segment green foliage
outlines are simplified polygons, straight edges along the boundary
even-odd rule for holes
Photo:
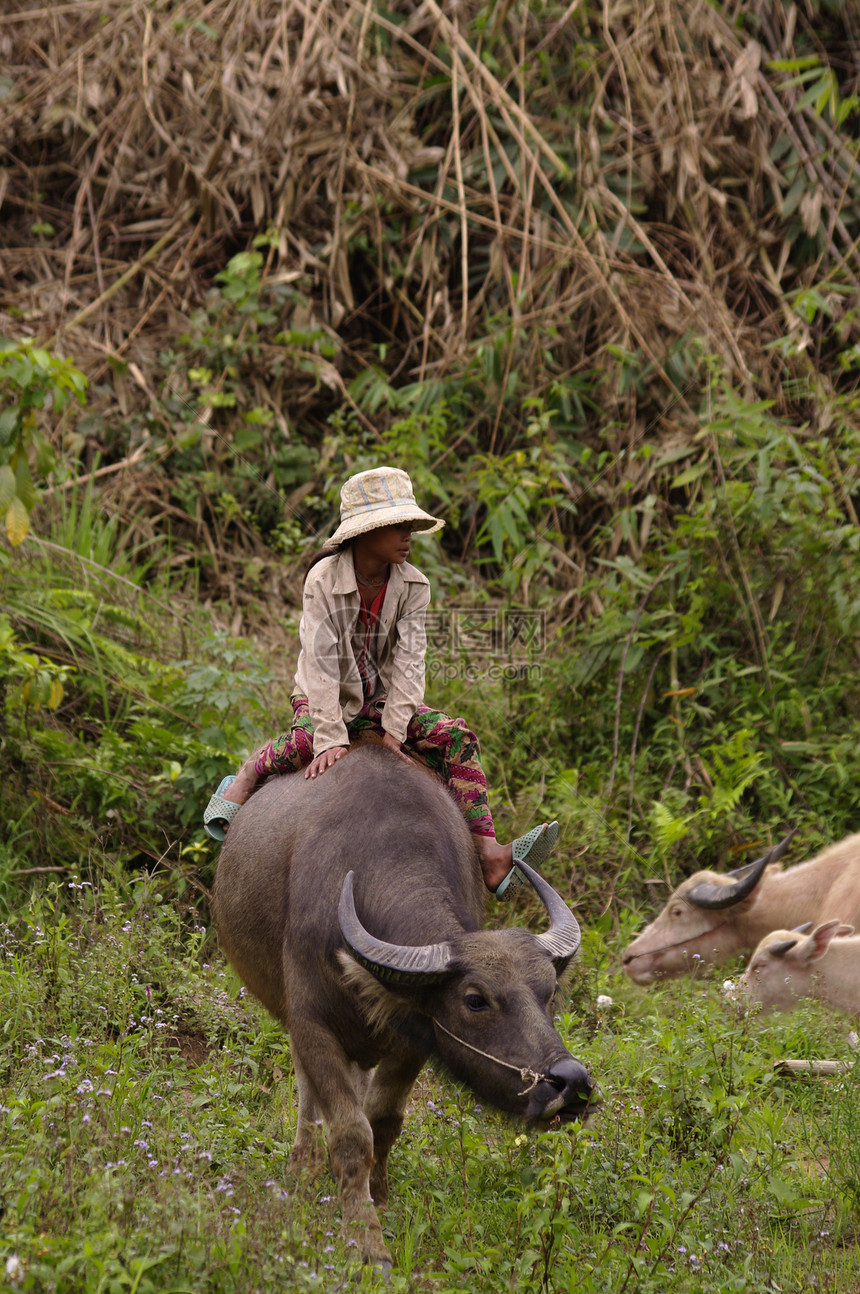
[[[854,829],[858,813],[855,768],[860,747],[854,702],[860,680],[855,645],[860,627],[860,587],[856,557],[860,534],[846,482],[858,449],[857,432],[840,418],[825,436],[788,426],[761,403],[747,404],[726,388],[718,388],[703,410],[702,426],[692,463],[677,472],[661,505],[662,523],[635,562],[620,556],[595,571],[585,590],[601,611],[577,626],[575,650],[547,664],[544,691],[551,709],[567,714],[571,735],[568,763],[578,766],[580,793],[606,788],[606,768],[612,769],[613,799],[606,806],[622,840],[633,834],[642,855],[654,848],[671,872],[691,868],[703,848],[714,863],[732,847],[760,840],[764,823],[773,834],[808,821],[812,847]],[[655,802],[649,821],[643,806]]]
[[[697,809],[674,816],[665,803],[656,800],[653,806],[652,815],[654,843],[659,857],[664,861],[677,843],[695,826],[701,839],[721,830],[737,810],[746,791],[765,773],[763,757],[753,746],[755,735],[752,730],[740,729],[724,744],[703,746],[700,761],[701,771],[709,786],[708,793],[699,796]]]
[[[178,339],[179,350],[164,352],[160,358],[165,372],[165,409],[186,426],[178,442],[188,466],[201,462],[199,450],[211,430],[215,430],[216,459],[233,481],[242,506],[258,475],[252,464],[263,461],[277,488],[291,487],[308,479],[314,456],[308,447],[290,433],[272,397],[291,376],[293,370],[319,381],[321,373],[328,373],[338,348],[319,327],[280,327],[304,302],[298,287],[267,282],[264,255],[258,250],[237,253],[215,277],[218,286],[209,292],[205,308],[194,313],[190,330]],[[268,240],[262,235],[254,245],[265,246]],[[219,415],[218,409],[236,413]]]
[[[4,702],[0,756],[7,787],[7,812],[16,825],[9,866],[66,866],[70,855],[108,844],[123,858],[172,854],[176,864],[174,884],[184,890],[186,868],[179,863],[179,842],[192,828],[202,849],[201,806],[222,777],[280,721],[269,712],[273,679],[247,643],[209,629],[202,615],[193,629],[194,659],[179,655],[190,625],[153,586],[148,564],[138,565],[122,546],[118,526],[95,516],[87,501],[65,506],[57,522],[64,545],[35,540],[0,557],[0,586],[7,614],[0,621],[0,683]]]
[[[13,341],[0,337],[0,515],[4,520],[7,537],[13,546],[20,544],[30,529],[30,515],[36,500],[35,478],[47,476],[55,464],[54,450],[38,423],[38,412],[48,407],[58,416],[71,398],[83,405],[87,383],[85,376],[69,360],[58,357],[28,341]]]
[[[4,780],[0,907],[8,916],[0,972],[4,1240],[17,1288],[70,1290],[381,1288],[376,1275],[350,1270],[330,1181],[296,1194],[284,1171],[295,1098],[283,1041],[227,975],[203,926],[214,850],[201,831],[200,811],[223,773],[285,721],[300,560],[314,535],[331,529],[344,476],[386,461],[409,469],[420,502],[448,520],[439,540],[415,549],[441,613],[541,612],[547,637],[520,654],[433,643],[427,700],[462,716],[479,732],[500,840],[553,815],[564,827],[547,875],[578,906],[585,960],[561,1028],[599,1076],[606,1104],[590,1125],[538,1140],[506,1126],[435,1075],[422,1080],[394,1164],[392,1289],[700,1292],[859,1287],[856,1080],[798,1090],[772,1070],[780,1055],[842,1052],[841,1031],[820,1012],[757,1025],[728,1018],[707,981],[642,994],[617,974],[618,953],[661,882],[730,860],[798,825],[793,860],[856,828],[860,797],[858,516],[857,98],[845,4],[799,6],[788,38],[764,5],[740,14],[636,7],[478,5],[430,22],[375,7],[318,6],[319,48],[362,50],[333,71],[360,149],[316,113],[303,126],[290,176],[270,190],[255,102],[271,113],[303,23],[283,20],[240,116],[216,122],[224,151],[176,119],[168,32],[182,38],[182,67],[236,57],[214,7],[206,23],[152,13],[151,103],[182,144],[206,205],[207,249],[174,235],[201,275],[189,281],[187,326],[152,312],[144,339],[116,355],[66,446],[86,470],[140,467],[44,504],[46,524],[29,533],[37,486],[60,452],[43,430],[86,385],[72,364],[29,342],[0,342],[0,513],[12,551],[0,550],[0,765]],[[127,158],[139,204],[139,145],[111,146],[91,248],[106,251]],[[63,212],[59,186],[32,199],[17,229],[65,248],[81,213]],[[20,137],[68,165],[48,112]],[[74,29],[68,102],[95,47]],[[283,220],[238,247],[234,231],[267,209]],[[98,282],[103,266],[76,242],[79,281]],[[654,107],[652,66],[680,90]],[[42,100],[5,81],[9,108]],[[111,102],[105,137],[133,117]],[[219,156],[248,157],[261,166],[225,172]],[[34,868],[64,869],[59,887]],[[526,895],[518,915],[543,919]]]
[[[4,1135],[4,1260],[9,1287],[70,1291],[235,1288],[288,1279],[292,1290],[321,1288],[317,1238],[294,1234],[277,1165],[288,1149],[268,1089],[289,1094],[281,1039],[218,966],[210,966],[200,955],[210,940],[193,909],[182,919],[164,903],[156,879],[132,887],[73,879],[30,903],[4,930],[0,988],[6,1025],[0,1081]]]
[[[383,464],[408,464],[416,493],[428,508],[444,513],[448,527],[466,527],[470,539],[474,536],[475,560],[488,580],[512,600],[520,597],[542,581],[557,578],[562,519],[575,512],[564,482],[577,446],[554,433],[559,412],[537,397],[527,397],[520,402],[526,421],[520,446],[512,452],[482,452],[477,430],[460,431],[463,405],[479,396],[470,371],[462,383],[442,396],[431,382],[393,390],[376,369],[368,369],[351,385],[350,394],[367,414],[376,414],[381,407],[398,416],[381,431],[370,430],[354,411],[340,410],[329,419],[337,452],[336,469],[328,477],[328,498],[334,503],[345,475]]]
[[[7,704],[13,708],[23,708],[28,711],[38,711],[43,708],[56,710],[63,698],[64,688],[69,676],[69,670],[47,658],[22,649],[18,644],[8,619],[0,615],[0,687],[7,698]]]
[[[573,1288],[621,1294],[632,1287],[656,1294],[751,1294],[773,1282],[783,1287],[853,1288],[858,1276],[855,1238],[860,1217],[851,1131],[856,1119],[856,1078],[799,1086],[773,1069],[777,1057],[843,1054],[842,1030],[816,1006],[787,1018],[728,1017],[718,993],[704,983],[644,993],[617,974],[617,949],[591,934],[584,971],[593,987],[612,994],[612,1005],[595,1010],[590,988],[575,984],[557,1025],[574,1053],[585,1058],[600,1081],[603,1104],[587,1124],[538,1135],[510,1124],[431,1070],[421,1075],[392,1158],[392,1197],[386,1223],[396,1266],[389,1278],[358,1268],[340,1236],[336,1191],[330,1174],[301,1186],[285,1167],[297,1112],[287,1040],[224,968],[201,912],[166,899],[164,871],[130,881],[101,862],[91,880],[74,875],[32,894],[0,929],[0,1013],[5,1023],[0,1068],[0,1125],[3,1129],[4,1260],[9,1288],[59,1291],[146,1290],[324,1289],[494,1291],[507,1287],[558,1294]]]

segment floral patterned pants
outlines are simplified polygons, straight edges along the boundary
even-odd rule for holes
[[[412,716],[408,725],[405,746],[423,757],[430,768],[445,780],[464,814],[470,833],[494,837],[495,831],[489,804],[487,785],[480,758],[478,740],[462,718],[453,718],[422,704]],[[294,716],[292,729],[263,746],[254,757],[254,768],[259,777],[298,771],[313,761],[313,724],[306,695],[295,694],[291,699]],[[347,733],[352,741],[368,731],[383,736],[382,715],[385,697],[366,702],[357,716],[347,724]]]

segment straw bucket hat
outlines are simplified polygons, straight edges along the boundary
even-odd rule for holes
[[[375,529],[394,524],[409,523],[415,533],[430,534],[440,530],[445,523],[419,508],[416,503],[410,478],[404,470],[386,466],[358,473],[347,480],[341,489],[341,523],[328,541],[328,545],[338,545]]]

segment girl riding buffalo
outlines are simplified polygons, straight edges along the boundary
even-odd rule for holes
[[[221,841],[232,818],[263,778],[304,769],[306,779],[321,776],[347,753],[350,743],[371,732],[400,759],[415,751],[446,781],[472,832],[486,886],[499,898],[525,880],[517,861],[540,867],[557,841],[558,822],[544,823],[506,845],[497,841],[477,739],[462,718],[453,718],[424,704],[426,636],[425,619],[430,599],[429,581],[409,560],[413,535],[432,535],[445,523],[418,508],[407,472],[386,466],[355,474],[341,488],[341,523],[309,570],[304,586],[299,654],[291,703],[294,715],[291,730],[260,747],[242,766],[235,777],[225,777],[203,815],[208,834]]]

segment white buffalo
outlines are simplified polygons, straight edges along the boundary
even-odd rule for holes
[[[767,935],[757,946],[743,975],[732,993],[735,1000],[759,1006],[762,1011],[791,1010],[803,999],[812,998],[860,1018],[860,937],[851,937],[855,927],[831,920],[818,925],[808,934],[801,930],[776,930]]]
[[[687,974],[702,966],[721,965],[741,954],[749,954],[765,935],[776,929],[794,928],[806,920],[817,924],[836,919],[860,926],[860,832],[828,848],[810,861],[785,870],[774,864],[788,846],[791,834],[759,859],[725,875],[709,871],[699,871],[676,888],[660,915],[626,948],[622,960],[625,973],[636,982],[645,986],[659,979]]]

